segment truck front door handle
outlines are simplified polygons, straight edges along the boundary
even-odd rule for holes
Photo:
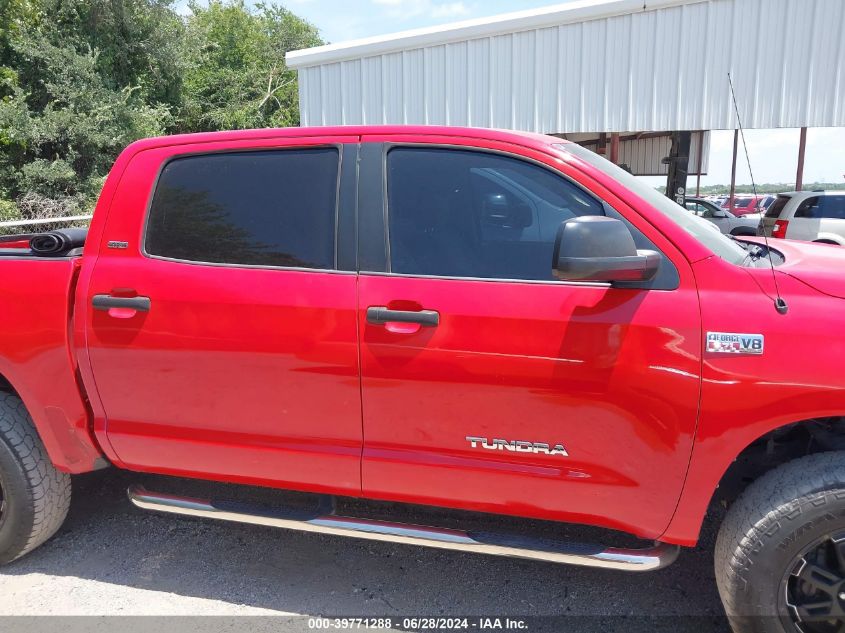
[[[133,310],[139,312],[149,312],[151,305],[150,297],[139,296],[131,297],[118,297],[102,294],[93,296],[92,304],[94,309],[102,311],[108,311],[115,308]]]
[[[439,313],[431,310],[412,311],[392,310],[382,306],[372,306],[367,308],[367,322],[373,325],[384,325],[390,323],[403,323],[416,324],[427,327],[435,327],[439,325]]]

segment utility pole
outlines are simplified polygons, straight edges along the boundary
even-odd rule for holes
[[[672,132],[672,143],[669,157],[663,159],[664,164],[668,164],[668,172],[666,192],[667,197],[676,201],[679,205],[684,206],[686,198],[686,190],[691,142],[691,131],[686,131]]]
[[[802,127],[800,131],[798,162],[796,180],[796,191],[802,191],[803,187],[804,167],[807,136],[807,127]]]
[[[730,188],[729,207],[731,214],[735,209],[734,205],[735,195],[737,162],[738,148],[739,130],[735,129],[732,154],[732,164]]]

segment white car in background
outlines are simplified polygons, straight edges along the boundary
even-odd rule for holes
[[[699,217],[706,220],[714,225],[724,234],[739,236],[752,236],[757,234],[758,226],[762,217],[759,213],[742,216],[735,215],[726,209],[722,208],[718,204],[702,198],[687,197],[685,203],[686,208],[694,213]]]
[[[845,246],[845,191],[806,191],[779,194],[777,198],[768,208],[758,230],[758,234],[773,237],[834,244]]]

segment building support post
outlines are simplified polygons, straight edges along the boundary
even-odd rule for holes
[[[687,131],[672,132],[672,143],[669,158],[664,160],[668,165],[668,171],[666,195],[683,207],[686,200],[686,189],[689,165],[689,158],[691,142],[691,132]]]
[[[703,130],[698,132],[697,165],[696,197],[700,197],[701,174],[702,170],[703,152],[703,146],[704,134]]]
[[[620,137],[619,133],[611,133],[610,157],[610,161],[615,164],[619,164],[619,147]]]
[[[807,133],[807,127],[802,127],[800,131],[798,162],[796,178],[796,184],[795,191],[802,191],[803,185],[804,168]]]
[[[733,146],[730,190],[729,205],[729,209],[732,214],[735,209],[734,205],[735,197],[736,175],[738,147],[739,130],[736,128],[734,135]]]
[[[607,134],[602,132],[599,136],[596,152],[603,157],[607,158]]]

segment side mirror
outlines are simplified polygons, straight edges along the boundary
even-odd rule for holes
[[[657,252],[646,250],[637,250],[631,233],[621,220],[602,216],[581,216],[564,221],[558,230],[553,255],[553,273],[559,280],[590,282],[641,282],[651,280],[656,275],[661,258]]]

